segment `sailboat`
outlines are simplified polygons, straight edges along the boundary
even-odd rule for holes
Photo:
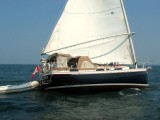
[[[148,86],[147,75],[147,68],[139,68],[137,64],[132,38],[133,33],[130,30],[125,10],[124,5],[122,0],[68,0],[60,17],[54,29],[46,46],[42,51],[42,57],[41,61],[43,65],[43,68],[41,73],[40,86],[46,90],[62,90],[64,91],[69,90],[73,91],[82,90],[114,90],[128,88],[144,88]]]

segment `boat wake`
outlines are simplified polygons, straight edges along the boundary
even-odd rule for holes
[[[124,90],[123,90],[119,92],[119,95],[124,96],[134,96],[141,95],[141,89],[137,88],[129,88]]]

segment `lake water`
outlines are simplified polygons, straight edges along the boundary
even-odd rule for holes
[[[39,91],[37,90],[18,93],[6,94],[0,94],[0,120],[160,120],[160,66],[153,66],[153,70],[149,72],[148,77],[149,82],[150,86],[147,88],[142,90],[136,89],[128,89],[120,91],[108,92],[97,93],[79,94],[68,94],[60,93],[52,91]],[[11,85],[24,83],[30,81],[31,73],[35,70],[35,65],[0,65],[0,86],[4,85],[11,84]]]

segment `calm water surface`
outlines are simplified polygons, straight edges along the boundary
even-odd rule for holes
[[[160,120],[160,66],[153,66],[153,70],[149,73],[148,77],[150,86],[144,90],[134,89],[129,89],[120,91],[110,92],[97,93],[83,94],[68,94],[60,93],[52,91],[37,91],[37,90],[18,93],[6,94],[0,94],[0,120],[60,120]],[[0,65],[0,85],[15,84],[19,84],[30,81],[30,77],[36,65]]]

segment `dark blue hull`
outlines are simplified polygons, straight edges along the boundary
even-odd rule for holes
[[[126,88],[143,88],[147,86],[148,86],[147,77],[147,71],[138,71],[118,72],[100,72],[96,71],[98,72],[88,73],[82,73],[76,72],[66,73],[68,74],[61,72],[63,73],[52,73],[42,76],[41,84],[42,88],[46,89],[61,90],[82,90],[86,91],[91,90],[114,90]]]

